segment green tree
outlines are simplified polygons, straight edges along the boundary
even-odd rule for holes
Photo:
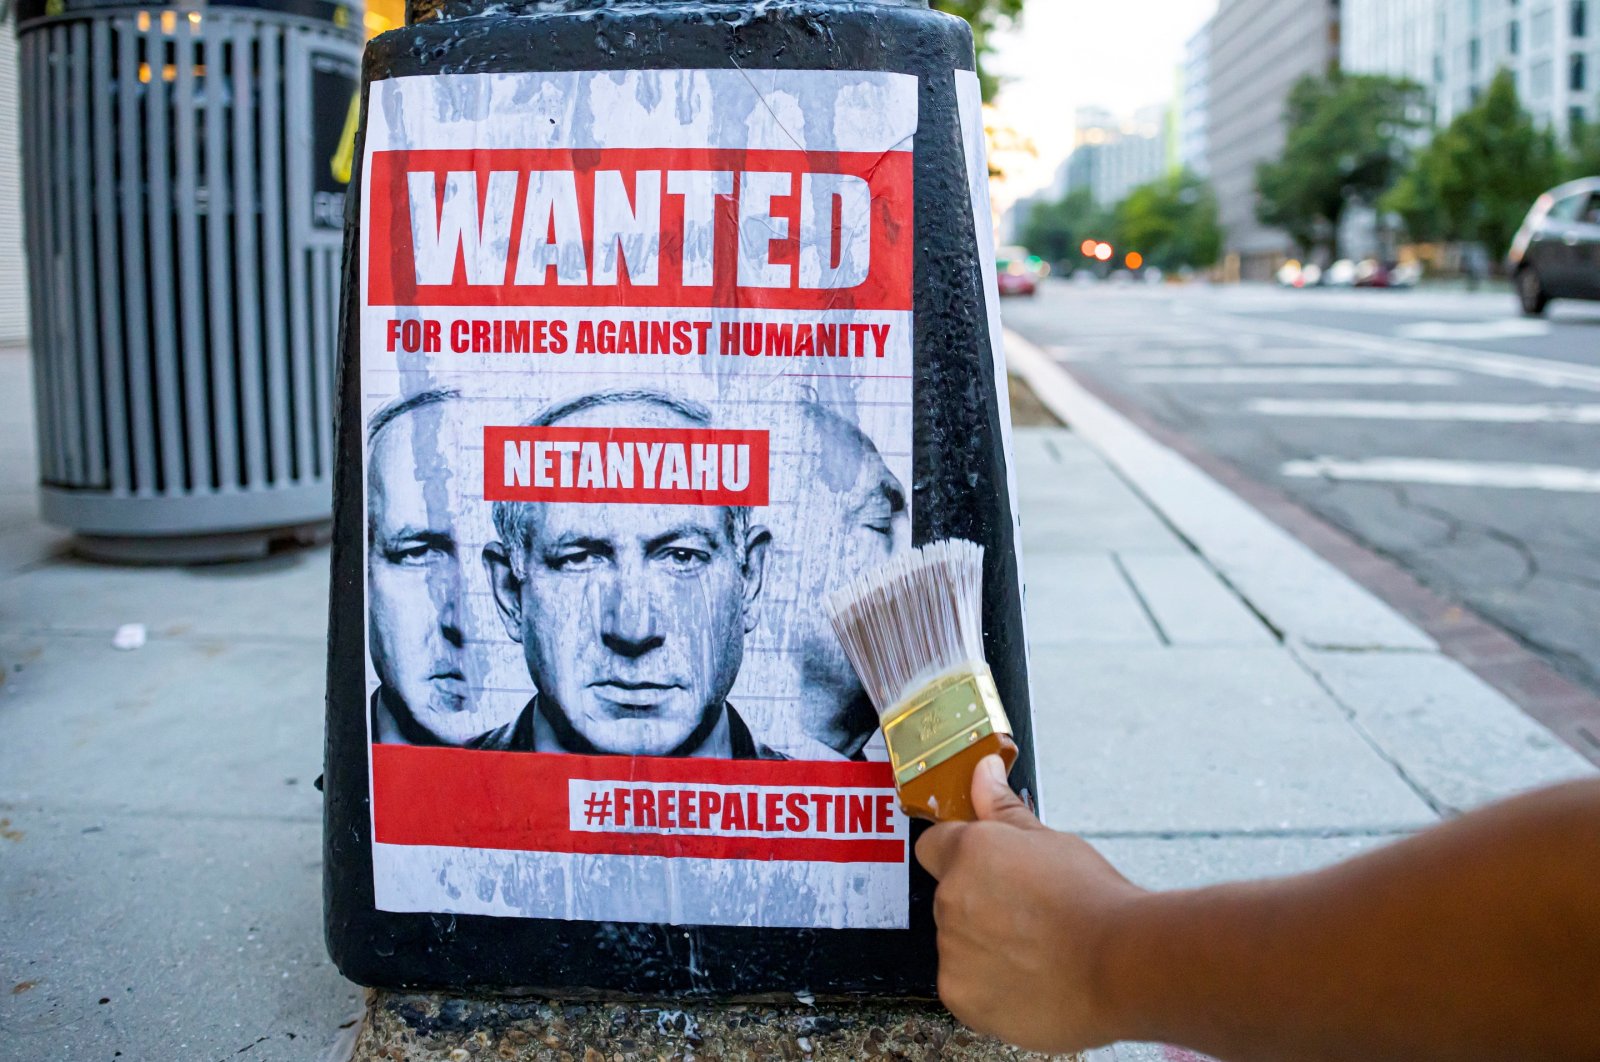
[[[1570,149],[1565,159],[1564,178],[1569,180],[1587,177],[1600,177],[1600,120],[1576,122],[1570,132]],[[1597,110],[1600,110],[1600,101],[1597,101]]]
[[[1052,262],[1073,262],[1080,256],[1082,243],[1089,239],[1116,242],[1115,216],[1096,205],[1088,189],[1079,188],[1059,200],[1036,203],[1028,213],[1019,234],[1021,241],[1034,253]]]
[[[1411,166],[1400,177],[1393,188],[1379,199],[1379,213],[1397,215],[1405,232],[1414,241],[1423,242],[1447,239],[1446,232],[1448,228],[1438,190],[1433,178],[1434,166],[1430,160],[1431,145],[1416,156]]]
[[[1116,229],[1121,249],[1141,253],[1147,263],[1169,272],[1186,267],[1205,268],[1215,263],[1221,256],[1223,240],[1215,194],[1207,183],[1192,173],[1184,171],[1135,188],[1118,207]]]
[[[1562,159],[1555,137],[1548,129],[1539,128],[1519,103],[1513,75],[1502,69],[1477,104],[1457,115],[1415,159],[1411,169],[1382,205],[1399,213],[1412,238],[1480,243],[1497,265],[1533,201],[1561,178]]]
[[[1426,93],[1417,83],[1386,76],[1335,73],[1329,77],[1304,77],[1290,91],[1285,113],[1286,139],[1281,158],[1261,164],[1257,171],[1257,216],[1262,222],[1287,232],[1307,257],[1324,244],[1338,258],[1339,224],[1351,205],[1373,205],[1404,171],[1410,153],[1409,136],[1424,125]]]
[[[978,58],[978,71],[985,100],[991,99],[998,88],[998,79],[985,70],[984,61],[991,49],[990,36],[997,29],[1019,18],[1026,0],[933,0],[931,6],[935,9],[962,17],[971,24]]]

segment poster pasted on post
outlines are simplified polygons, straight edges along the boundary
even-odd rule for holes
[[[566,919],[780,927],[895,928],[907,925],[908,824],[897,807],[873,712],[820,610],[827,592],[911,545],[913,167],[917,79],[882,72],[666,70],[433,76],[382,80],[371,85],[362,193],[361,372],[365,460],[369,719],[375,901],[380,910]]]

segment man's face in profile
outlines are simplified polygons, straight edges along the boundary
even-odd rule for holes
[[[408,412],[384,427],[373,445],[368,464],[369,584],[369,646],[375,669],[387,693],[387,705],[437,742],[459,746],[484,728],[472,709],[472,666],[463,631],[465,578],[458,547],[456,512],[449,483],[452,474],[440,443],[448,422],[445,407],[437,403]]]
[[[766,538],[764,528],[741,531],[723,507],[548,503],[529,507],[526,545],[505,542],[510,571],[489,551],[485,554],[511,637],[521,642],[546,714],[600,752],[643,755],[680,755],[692,752],[713,729],[742,663],[744,635],[754,627]],[[590,408],[560,421],[563,426],[698,427],[671,410],[649,404],[627,403]]]
[[[804,412],[799,436],[802,459],[801,500],[788,518],[793,524],[776,530],[785,547],[787,567],[796,585],[784,589],[796,599],[789,630],[791,647],[799,652],[801,679],[810,695],[804,701],[808,718],[800,720],[806,732],[832,745],[847,737],[864,737],[877,723],[869,707],[861,718],[843,722],[837,714],[862,696],[861,685],[823,611],[821,602],[851,579],[881,565],[910,544],[910,520],[903,488],[871,441],[853,425],[821,406],[811,405]],[[841,734],[840,726],[860,733]]]

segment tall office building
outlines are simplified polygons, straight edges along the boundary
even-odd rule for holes
[[[1353,73],[1379,73],[1408,78],[1432,89],[1436,85],[1435,62],[1438,52],[1439,13],[1447,5],[1439,0],[1343,0],[1340,62],[1343,69]]]
[[[1206,137],[1210,176],[1218,196],[1229,261],[1245,279],[1266,279],[1293,250],[1287,235],[1261,225],[1256,217],[1256,169],[1260,163],[1280,156],[1285,139],[1284,107],[1290,87],[1304,75],[1324,75],[1339,61],[1339,0],[1223,0],[1209,28]]]
[[[1209,98],[1211,25],[1210,20],[1187,41],[1181,73],[1177,122],[1176,160],[1179,166],[1203,177],[1209,174],[1207,138],[1207,125],[1209,118]]]
[[[1440,127],[1475,102],[1498,71],[1506,68],[1514,74],[1523,106],[1539,121],[1565,138],[1575,119],[1600,120],[1600,0],[1345,0],[1345,31],[1340,57],[1345,70],[1406,76],[1429,88]]]
[[[1101,150],[1102,160],[1095,189],[1097,202],[1108,205],[1117,204],[1137,187],[1160,178],[1168,172],[1169,107],[1165,105],[1153,105],[1142,108],[1120,126],[1120,134],[1105,144]]]
[[[1057,190],[1062,196],[1078,189],[1088,189],[1096,203],[1103,206],[1114,206],[1136,187],[1157,179],[1168,171],[1169,110],[1163,105],[1144,107],[1127,118],[1119,118],[1103,108],[1085,107],[1077,110],[1074,137],[1075,148],[1058,173]]]
[[[1343,0],[1340,65],[1345,72],[1383,74],[1410,79],[1428,89],[1430,101],[1438,89],[1439,19],[1441,0]],[[1380,237],[1378,212],[1372,206],[1349,207],[1344,216],[1340,236],[1340,250],[1344,256],[1355,259],[1385,256],[1394,250]],[[1418,131],[1413,138],[1417,147],[1424,145],[1433,133],[1426,128]]]
[[[1079,107],[1074,113],[1073,150],[1058,172],[1058,191],[1063,196],[1077,189],[1086,188],[1100,201],[1097,189],[1098,176],[1101,169],[1101,149],[1121,135],[1120,122],[1112,112],[1105,108],[1091,105]]]

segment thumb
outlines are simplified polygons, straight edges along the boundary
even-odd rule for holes
[[[962,822],[946,822],[936,824],[925,831],[915,845],[915,851],[918,861],[937,880],[942,880],[953,862],[963,834],[969,824]]]
[[[973,774],[972,797],[978,820],[998,822],[1022,829],[1042,829],[1042,825],[1010,787],[1007,778],[1004,762],[999,755],[989,755],[980,760]]]

